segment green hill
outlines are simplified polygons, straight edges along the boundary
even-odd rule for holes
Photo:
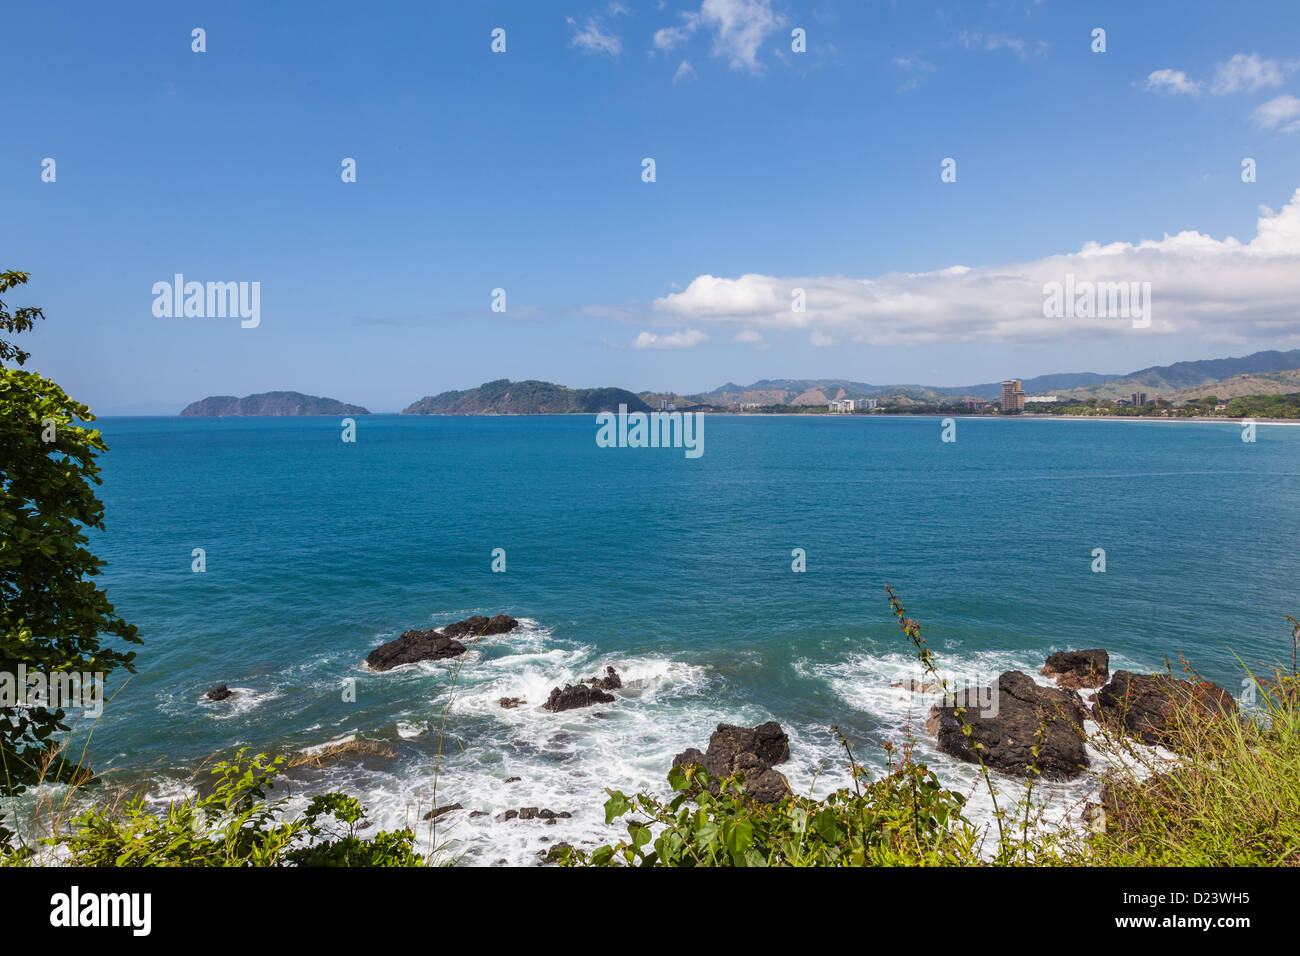
[[[454,390],[422,398],[405,408],[402,414],[479,415],[502,414],[556,414],[589,413],[618,410],[619,405],[626,405],[629,411],[650,411],[649,406],[633,392],[618,388],[571,389],[560,385],[534,380],[515,382],[501,378],[469,390]]]
[[[1295,383],[1294,370],[1300,369],[1300,349],[1287,351],[1262,351],[1243,357],[1180,362],[1165,366],[1149,367],[1096,385],[1056,391],[1061,398],[1127,398],[1133,391],[1145,392],[1153,399],[1156,393],[1171,400],[1216,392],[1227,395],[1257,394],[1276,391],[1288,391]]]
[[[187,405],[179,414],[188,417],[283,416],[336,415],[361,415],[370,414],[366,408],[341,402],[331,398],[312,396],[292,391],[275,391],[255,394],[240,398],[233,396],[211,396]]]

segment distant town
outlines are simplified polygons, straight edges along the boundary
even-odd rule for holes
[[[1292,419],[1300,418],[1300,393],[1241,396],[1221,399],[1214,394],[1174,401],[1164,399],[1157,393],[1134,391],[1126,398],[1064,398],[1049,394],[1027,395],[1019,379],[1007,379],[1002,382],[1000,399],[957,398],[928,402],[916,401],[901,397],[829,399],[825,405],[781,405],[750,402],[708,406],[707,410],[758,414],[883,414],[924,415],[949,414],[1003,416],[1027,415],[1100,417],[1107,416],[1176,418],[1220,418],[1229,419],[1249,417]],[[675,409],[674,403],[660,402],[660,410]]]

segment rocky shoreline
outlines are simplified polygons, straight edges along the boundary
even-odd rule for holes
[[[1094,649],[1056,653],[1049,657],[1040,673],[1054,681],[1057,687],[1043,686],[1018,670],[1001,674],[996,694],[986,688],[959,690],[947,701],[932,708],[927,726],[941,752],[970,763],[979,762],[972,742],[983,744],[980,752],[988,768],[1023,777],[1034,775],[1033,766],[1045,780],[1069,780],[1089,770],[1084,723],[1090,719],[1110,732],[1120,733],[1146,745],[1177,746],[1172,717],[1180,708],[1205,721],[1237,710],[1231,694],[1211,682],[1176,678],[1163,674],[1137,674],[1122,670],[1109,674],[1107,651]],[[967,738],[956,713],[959,702],[972,733]],[[1080,695],[1085,690],[1095,690],[1091,704]],[[995,701],[994,707],[980,707],[986,701]]]
[[[1109,669],[1109,653],[1102,648],[1051,653],[1038,673],[1048,684],[1020,671],[1006,671],[989,687],[948,688],[944,699],[930,708],[925,727],[940,752],[967,763],[982,762],[989,770],[1008,776],[1058,782],[1070,781],[1092,771],[1086,725],[1091,720],[1103,730],[1145,745],[1178,749],[1176,712],[1204,721],[1237,711],[1231,694],[1211,682]],[[703,750],[690,746],[676,755],[666,772],[693,765],[708,774],[707,787],[716,795],[721,781],[739,773],[743,792],[757,804],[775,805],[794,792],[777,766],[790,760],[789,736],[775,720],[751,727],[719,723]],[[492,617],[474,616],[432,629],[412,629],[372,650],[365,658],[366,668],[381,673],[409,664],[461,657],[479,638],[509,633],[520,626],[519,620],[504,613]],[[602,673],[577,683],[553,687],[540,709],[553,713],[617,704],[625,681],[611,664]],[[1115,790],[1104,785],[1098,802],[1085,805],[1083,819],[1093,825],[1121,825],[1124,809]],[[530,821],[552,825],[573,815],[571,811],[529,806],[495,812],[497,822]],[[945,692],[938,679],[927,678],[893,682],[892,687],[923,696]],[[462,812],[475,819],[490,812],[456,803],[431,809],[422,819],[434,822]],[[204,695],[209,702],[225,702],[238,693],[222,684]],[[498,704],[505,710],[529,704],[523,697],[501,697]]]

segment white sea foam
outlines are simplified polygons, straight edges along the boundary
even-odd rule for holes
[[[976,766],[941,753],[923,727],[931,707],[942,700],[942,692],[919,693],[908,690],[908,681],[930,681],[914,655],[901,651],[881,655],[862,653],[832,662],[803,659],[795,663],[796,672],[824,680],[838,698],[851,707],[880,719],[883,739],[900,746],[910,733],[915,741],[917,759],[926,764],[944,786],[968,797],[967,817],[991,833],[995,821],[993,799]],[[1091,742],[1085,747],[1091,763],[1090,771],[1070,781],[1037,782],[1032,799],[1035,819],[1031,828],[1039,831],[1079,824],[1084,803],[1097,798],[1101,773],[1123,767],[1141,776],[1143,761],[1170,759],[1169,752],[1136,744],[1135,753],[1144,755],[1139,759],[1110,758]],[[998,651],[944,652],[937,670],[951,691],[976,684],[986,686],[1007,670],[1020,670],[1044,687],[1056,685],[1039,673],[1046,656],[1058,647],[1043,651],[1002,652]],[[999,805],[1004,811],[1024,797],[1025,782],[995,772],[993,779]],[[1132,660],[1112,656],[1111,669],[1146,669]],[[1085,721],[1084,732],[1091,737],[1100,731],[1095,722]],[[1090,706],[1096,690],[1083,692],[1080,697]]]
[[[257,709],[266,703],[282,696],[280,688],[257,689],[240,686],[229,686],[234,695],[221,701],[209,701],[205,695],[199,698],[196,702],[205,716],[214,719],[225,720],[244,716]]]
[[[472,863],[536,864],[547,848],[562,840],[581,846],[618,839],[623,827],[604,824],[605,787],[670,794],[665,777],[675,755],[689,746],[705,747],[718,722],[754,724],[777,716],[750,705],[729,707],[718,700],[719,675],[709,668],[651,654],[611,655],[580,641],[558,640],[534,621],[522,621],[524,626],[472,650],[452,690],[445,667],[417,677],[428,684],[423,701],[414,702],[396,725],[400,738],[415,739],[414,729],[427,727],[428,750],[383,773],[344,760],[324,769],[316,786],[355,793],[368,808],[378,830],[414,826],[422,848],[432,839]],[[613,703],[553,714],[542,708],[551,688],[602,676],[607,665],[614,666],[624,682]],[[572,814],[549,825],[543,820],[503,820],[504,812],[530,807]],[[803,753],[809,772],[791,774],[810,783],[818,763],[806,759],[814,747],[793,731],[792,751]],[[454,696],[439,763],[435,746],[444,705]],[[431,823],[421,818],[435,806],[463,805]],[[500,706],[500,698],[524,698],[528,703],[509,710]],[[294,806],[304,806],[309,794],[295,793]]]
[[[851,783],[842,749],[826,726],[764,709],[761,701],[735,702],[725,675],[710,667],[658,655],[609,653],[579,639],[559,638],[537,621],[522,619],[519,629],[474,644],[451,682],[455,661],[428,662],[357,678],[361,701],[380,688],[406,702],[389,731],[406,744],[399,762],[389,767],[343,760],[320,769],[310,788],[294,788],[290,806],[300,811],[315,791],[337,789],[356,795],[368,809],[374,831],[412,826],[422,849],[436,843],[471,864],[533,865],[559,840],[586,847],[619,839],[625,832],[622,823],[604,824],[605,788],[670,795],[665,776],[674,756],[688,747],[704,748],[718,723],[752,725],[775,718],[790,737],[791,759],[779,768],[797,792],[819,797]],[[822,682],[839,702],[876,724],[876,740],[852,740],[859,761],[883,767],[879,745],[887,740],[900,745],[911,727],[918,753],[945,786],[969,796],[968,815],[981,825],[992,821],[992,804],[975,767],[939,753],[922,725],[938,695],[889,686],[925,678],[914,656],[901,652],[882,654],[854,653],[828,660],[804,657],[792,664],[797,675]],[[953,688],[987,682],[1005,670],[1018,669],[1038,680],[1044,652],[943,651],[941,674]],[[625,682],[613,703],[553,714],[542,707],[551,689],[601,676],[611,664]],[[1095,796],[1096,778],[1092,773],[1072,782],[1039,785],[1035,800],[1048,827],[1075,821],[1084,801]],[[236,697],[222,704],[200,703],[212,716],[244,714],[280,692],[236,688]],[[376,737],[374,729],[333,726],[329,740],[297,748],[310,754],[361,736]],[[530,807],[572,814],[549,825],[543,820],[503,820],[504,812]],[[1024,792],[1021,782],[995,775],[1005,808]],[[435,806],[462,805],[432,822],[421,819]],[[156,790],[155,799],[190,792],[183,785]],[[310,682],[324,691],[338,682],[336,675]],[[500,705],[501,698],[522,698],[527,702],[509,710]],[[1105,766],[1102,754],[1090,746],[1095,769]],[[443,738],[443,709],[451,704]],[[1133,665],[1116,659],[1112,668]]]

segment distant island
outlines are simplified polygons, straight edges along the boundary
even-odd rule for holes
[[[211,396],[187,405],[179,414],[185,417],[289,416],[338,415],[365,415],[370,414],[366,408],[341,402],[331,398],[312,396],[292,391],[273,391],[250,395],[242,398],[231,396]]]
[[[633,392],[613,387],[576,389],[537,380],[514,381],[499,379],[468,390],[450,391],[422,398],[404,409],[403,414],[446,415],[532,415],[617,412],[620,405],[625,405],[628,411],[650,411],[650,406]]]

